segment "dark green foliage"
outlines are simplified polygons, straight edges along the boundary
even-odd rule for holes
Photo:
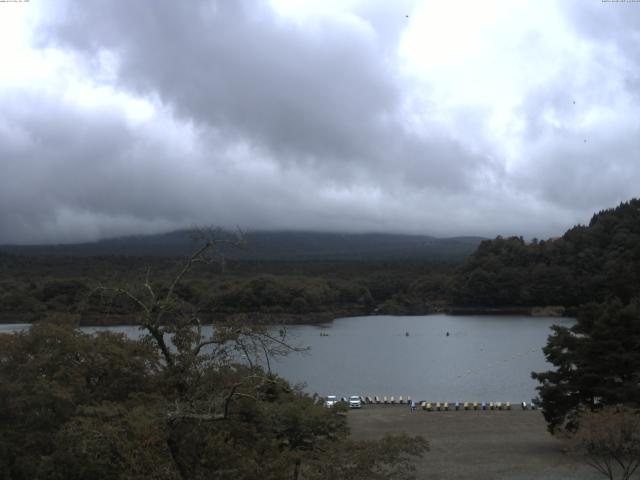
[[[306,473],[299,478],[345,479],[362,478],[411,478],[410,458],[423,453],[427,446],[421,438],[388,438],[381,442],[349,442],[344,408],[325,409],[320,399],[305,394],[278,377],[265,373],[259,368],[221,362],[211,355],[200,355],[200,361],[191,361],[178,350],[174,351],[172,368],[160,358],[151,339],[133,341],[112,333],[88,335],[66,326],[40,324],[22,333],[0,336],[0,478],[8,480],[68,479],[238,479],[275,480],[292,477],[295,470]],[[393,474],[387,477],[379,477],[381,470]]]
[[[246,235],[243,249],[233,249],[226,245],[220,245],[228,267],[224,270],[218,265],[196,265],[187,280],[176,286],[176,295],[203,316],[220,316],[239,313],[256,314],[256,321],[310,321],[348,315],[358,315],[390,309],[399,313],[429,313],[442,307],[446,297],[442,290],[453,265],[472,252],[480,238],[435,239],[431,237],[375,234],[353,235],[306,232],[254,232]],[[127,299],[110,297],[97,288],[141,284],[146,272],[150,272],[156,290],[166,288],[182,264],[182,257],[174,256],[191,251],[194,245],[190,232],[183,231],[157,236],[123,238],[82,245],[27,247],[0,247],[14,255],[0,253],[0,322],[33,321],[47,315],[66,314],[78,315],[82,324],[131,323],[137,305]],[[432,286],[413,288],[419,281]]]
[[[157,403],[147,402],[133,402],[129,405],[114,403],[105,403],[94,406],[79,408],[74,416],[60,428],[55,437],[55,446],[50,457],[39,462],[44,475],[61,480],[76,480],[110,478],[142,479],[146,478],[165,479],[178,479],[167,442],[167,430],[159,420],[163,412],[157,409]]]
[[[48,461],[59,444],[56,440],[61,428],[73,419],[82,406],[109,402],[128,403],[134,395],[149,396],[155,388],[154,374],[158,369],[158,359],[154,351],[142,344],[130,341],[119,335],[102,333],[92,337],[66,327],[44,324],[33,327],[27,332],[11,335],[0,335],[0,449],[3,453],[0,464],[10,479],[47,478]]]
[[[223,276],[217,265],[196,265],[189,277],[176,286],[175,293],[178,299],[203,316],[222,316],[241,313],[255,315],[256,320],[272,318],[276,321],[290,321],[292,316],[304,322],[323,314],[324,318],[372,313],[376,309],[398,313],[429,313],[441,307],[446,302],[451,266],[426,263],[384,262],[377,263],[308,261],[304,262],[243,262],[233,262]],[[138,284],[144,281],[144,273],[149,270],[154,279],[152,287],[159,292],[165,291],[180,266],[179,259],[165,258],[80,257],[76,258],[46,257],[40,258],[0,256],[0,321],[31,321],[47,317],[70,315],[83,324],[131,323],[138,306],[128,297],[111,295],[104,287]]]
[[[89,289],[83,282],[76,280],[50,280],[43,285],[39,293],[39,299],[44,302],[56,300],[66,305],[70,305],[78,302],[82,297],[86,295]]]
[[[340,280],[330,280],[318,278],[260,275],[247,280],[237,282],[229,287],[223,288],[221,292],[212,296],[208,308],[220,311],[235,312],[257,311],[268,312],[274,312],[293,311],[297,313],[301,313],[318,311],[328,307],[339,305],[359,305],[364,306],[370,295],[366,288],[360,285]]]
[[[626,305],[618,299],[601,304],[590,304],[581,311],[574,326],[570,328],[555,326],[544,350],[547,360],[555,366],[555,370],[531,374],[542,384],[538,387],[545,417],[552,432],[566,428],[570,430],[577,428],[579,414],[584,409],[593,409],[597,404],[608,405],[624,404],[640,406],[640,300],[634,300]]]
[[[521,237],[501,238],[484,241],[457,271],[452,287],[452,301],[457,306],[514,306],[559,305],[567,307],[575,307],[591,301],[603,301],[609,296],[615,296],[627,303],[640,289],[640,200],[634,199],[613,209],[603,211],[593,216],[588,226],[577,226],[567,231],[562,237],[545,241],[534,240],[527,244]]]

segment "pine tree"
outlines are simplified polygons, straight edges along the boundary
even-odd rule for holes
[[[577,319],[577,323],[570,328],[555,326],[546,346],[543,350],[548,361],[555,366],[555,370],[532,373],[533,378],[542,383],[538,388],[549,429],[553,434],[559,430],[575,430],[578,426],[580,412],[601,406],[623,404],[635,407],[640,407],[640,300],[636,299],[625,305],[616,298],[602,304],[590,304],[583,308]]]

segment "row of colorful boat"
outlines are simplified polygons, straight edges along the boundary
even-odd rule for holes
[[[391,396],[390,397],[384,396],[360,396],[361,404],[411,404],[413,407],[428,411],[470,410],[511,410],[515,406],[510,402],[446,402],[412,401],[410,396],[405,397],[401,396],[397,397]],[[530,402],[523,401],[517,406],[523,410],[537,410],[535,399]],[[346,402],[346,398],[341,399]]]

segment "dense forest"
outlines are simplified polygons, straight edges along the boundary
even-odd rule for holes
[[[204,317],[215,317],[249,313],[254,322],[304,322],[326,320],[342,315],[357,315],[375,313],[423,313],[441,310],[447,302],[447,285],[455,265],[447,262],[394,260],[384,261],[329,261],[227,260],[224,267],[217,263],[196,266],[188,280],[180,283],[177,293],[183,302],[187,302]],[[73,323],[129,323],[134,321],[135,306],[129,299],[105,294],[106,288],[139,283],[148,275],[158,289],[167,284],[185,259],[176,257],[132,257],[116,256],[82,257],[32,256],[0,254],[0,321],[14,322],[66,317]]]
[[[378,313],[419,314],[442,310],[447,301],[447,285],[454,267],[476,248],[481,239],[477,237],[438,238],[414,235],[317,233],[311,232],[250,232],[239,237],[232,233],[216,230],[207,233],[217,236],[217,261],[194,269],[188,281],[180,284],[177,294],[203,317],[216,317],[240,314],[250,315],[252,322],[308,322],[329,320],[338,316]],[[47,318],[65,318],[73,323],[130,323],[134,321],[135,306],[129,299],[104,295],[105,288],[138,283],[147,274],[159,289],[173,277],[185,258],[198,244],[202,231],[178,231],[165,234],[105,240],[86,244],[43,246],[0,246],[0,321],[9,322],[21,321],[30,322]]]
[[[244,249],[254,254],[229,255],[233,248],[220,253],[225,263],[195,267],[190,280],[180,284],[177,294],[202,315],[216,317],[248,313],[255,322],[307,322],[328,320],[337,316],[379,313],[390,314],[422,314],[464,308],[528,309],[535,306],[563,306],[573,315],[580,305],[613,297],[628,303],[640,286],[640,200],[635,199],[594,215],[588,225],[574,227],[558,238],[525,241],[521,236],[482,241],[474,252],[465,257],[464,248],[470,252],[477,238],[438,241],[425,248],[425,238],[405,236],[353,236],[298,234],[257,235],[258,246],[245,242]],[[147,274],[160,289],[174,275],[184,257],[168,256],[80,255],[25,255],[27,251],[0,254],[0,321],[30,321],[52,317],[66,317],[74,323],[132,323],[135,306],[126,298],[104,295],[104,288],[137,283]],[[186,247],[184,234],[151,237],[150,250],[174,252]],[[142,239],[108,242],[126,249],[142,249]],[[301,258],[287,258],[276,246],[277,239],[292,247]],[[422,248],[420,256],[415,254],[416,248]],[[59,253],[69,252],[50,247]]]
[[[614,208],[601,211],[593,216],[588,225],[573,227],[561,237],[527,242],[521,237],[499,238],[484,241],[457,271],[451,286],[451,300],[453,304],[463,306],[484,306],[505,307],[509,306],[556,305],[575,307],[593,301],[602,301],[610,297],[616,297],[627,303],[640,289],[640,199],[633,199]]]

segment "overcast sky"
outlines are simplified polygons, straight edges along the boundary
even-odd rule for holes
[[[640,195],[640,3],[616,3],[597,0],[540,0],[398,1],[378,0],[56,1],[32,0],[28,2],[0,2],[0,243],[71,242],[201,225],[236,226],[246,229],[305,229],[343,231],[421,233],[439,236],[516,234],[543,238],[560,234],[576,223],[587,223],[593,212]]]

